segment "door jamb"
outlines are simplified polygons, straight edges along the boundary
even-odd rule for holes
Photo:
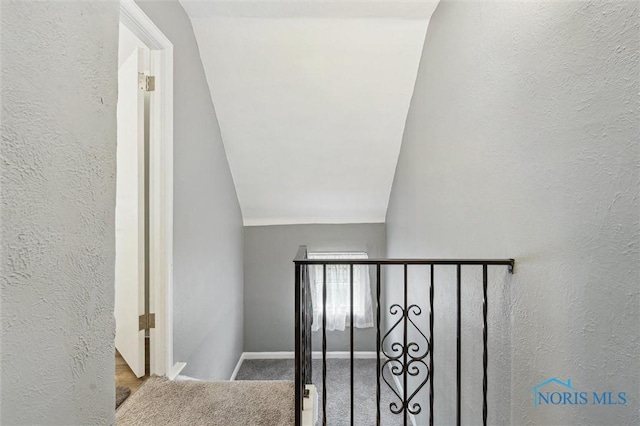
[[[150,62],[151,73],[155,76],[155,92],[156,102],[151,103],[149,163],[149,245],[150,271],[149,284],[150,298],[150,312],[155,313],[155,329],[150,329],[150,374],[155,375],[167,376],[173,380],[186,363],[174,363],[173,358],[173,121],[173,44],[157,27],[133,0],[120,0],[120,21],[151,49]]]

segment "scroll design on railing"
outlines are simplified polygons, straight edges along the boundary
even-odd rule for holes
[[[422,410],[420,403],[410,403],[421,389],[430,381],[431,373],[425,358],[430,355],[431,342],[415,323],[412,317],[419,317],[422,313],[421,308],[416,304],[409,305],[406,309],[398,304],[393,304],[389,310],[391,315],[398,318],[382,339],[382,352],[387,359],[383,363],[381,369],[383,373],[387,367],[393,376],[404,379],[406,375],[416,377],[423,371],[425,377],[410,394],[408,389],[403,390],[406,397],[401,396],[394,384],[389,382],[385,374],[380,373],[384,381],[399,400],[390,403],[390,411],[394,414],[400,414],[404,412],[414,415],[419,414]],[[407,342],[406,332],[413,329],[421,335],[425,342],[425,346],[423,350],[418,343],[413,341]],[[402,325],[406,338],[401,342],[394,342],[386,344],[392,332]],[[408,381],[405,382],[408,387]]]

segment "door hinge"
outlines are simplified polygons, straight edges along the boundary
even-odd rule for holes
[[[151,313],[152,314],[144,314],[139,316],[139,330],[145,330],[155,328],[155,314]]]
[[[151,92],[155,91],[155,76],[150,76],[146,75],[143,73],[139,73],[139,89],[147,92]]]

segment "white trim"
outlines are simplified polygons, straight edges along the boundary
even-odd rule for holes
[[[295,353],[292,351],[281,351],[277,352],[243,352],[240,359],[293,359]],[[350,351],[327,351],[327,359],[343,359],[350,358]],[[376,351],[354,351],[354,358],[359,359],[376,359]],[[322,351],[312,351],[312,359],[322,359]]]
[[[182,370],[186,367],[186,363],[184,362],[179,362],[175,364],[167,375],[167,376],[170,380],[174,380],[178,377],[179,377]],[[181,377],[185,377],[187,376],[183,376]]]
[[[183,375],[179,375],[175,377],[174,381],[201,381],[203,380],[199,379]]]
[[[354,359],[376,359],[376,351],[354,351]],[[332,352],[327,352],[327,359],[346,359],[350,358],[350,352],[346,351],[334,351]],[[312,351],[312,359],[322,359],[322,351]]]
[[[286,352],[282,352],[243,352],[241,356],[242,359],[294,359],[294,351]]]
[[[173,48],[173,46],[169,39],[162,33],[152,21],[133,0],[120,0],[120,21],[124,24],[142,41],[152,50],[163,50],[168,47]]]
[[[120,0],[120,21],[151,49],[151,71],[156,78],[156,89],[151,95],[157,97],[158,101],[152,103],[150,130],[150,183],[149,187],[150,209],[149,215],[150,225],[150,309],[156,316],[156,328],[151,330],[151,375],[172,375],[175,368],[173,364],[173,171],[173,46],[169,39],[162,33],[133,0]]]
[[[244,352],[242,353],[229,380],[234,382],[244,360],[261,359],[294,359],[294,352],[290,351],[279,351],[277,352]],[[327,359],[350,359],[350,352],[346,351],[331,351],[327,353]],[[372,351],[354,351],[354,359],[376,359],[376,352]],[[312,359],[322,359],[322,352],[318,351],[312,351]],[[381,359],[383,356],[381,352]]]
[[[235,367],[229,380],[231,381],[235,381],[237,375],[245,358],[245,353],[242,353],[240,356],[238,361]]]
[[[178,374],[174,380],[177,382],[202,382],[202,380],[198,379],[194,378],[196,377],[183,376],[182,374]]]

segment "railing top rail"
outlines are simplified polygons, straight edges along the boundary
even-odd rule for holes
[[[307,253],[306,246],[300,246],[297,254],[293,261],[297,265],[396,265],[504,265],[509,267],[509,271],[512,272],[514,267],[515,259],[391,259],[385,258],[353,259],[307,259]]]

